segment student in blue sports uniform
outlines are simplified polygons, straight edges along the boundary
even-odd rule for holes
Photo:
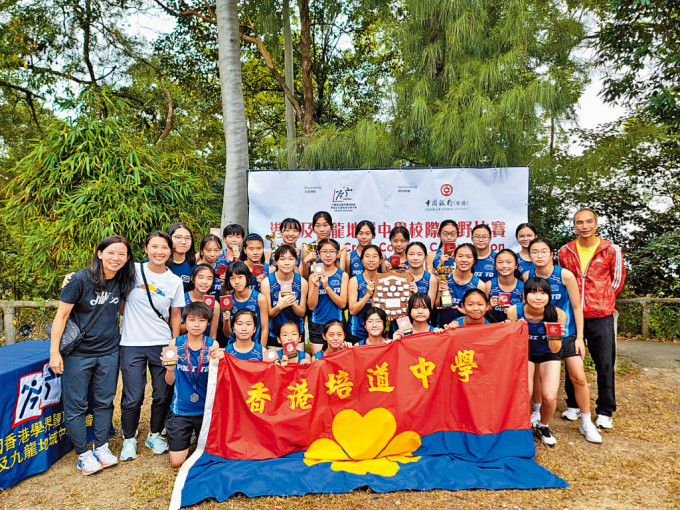
[[[185,293],[189,291],[191,287],[191,277],[192,271],[196,264],[196,256],[194,246],[193,236],[189,228],[183,223],[175,223],[167,230],[173,242],[173,247],[172,254],[168,261],[167,266],[173,273],[182,279]]]
[[[185,304],[196,302],[203,302],[203,298],[207,295],[212,287],[215,277],[213,270],[210,266],[203,264],[199,264],[194,267],[190,281],[193,287],[191,291],[185,292]],[[204,334],[216,340],[218,328],[221,326],[221,318],[219,301],[216,298],[213,309],[213,314],[204,333]],[[180,327],[180,333],[187,333],[187,325],[183,322]]]
[[[313,272],[309,278],[307,305],[311,313],[308,325],[312,355],[322,350],[324,346],[323,330],[326,323],[331,319],[342,320],[344,316],[344,310],[347,304],[348,286],[349,279],[347,273],[336,267],[335,263],[339,250],[339,244],[334,239],[322,239],[318,245],[318,251],[323,263],[315,265]],[[317,267],[321,267],[324,271],[320,273],[315,272]]]
[[[396,270],[405,271],[408,269],[408,264],[406,258],[406,249],[410,241],[410,235],[407,228],[401,225],[397,225],[390,230],[389,239],[392,249],[392,253],[383,262],[383,271],[388,272],[394,269],[390,261],[390,257],[395,256],[399,257],[400,263]]]
[[[474,266],[474,274],[484,282],[489,281],[497,275],[494,263],[496,253],[491,251],[489,247],[492,235],[490,227],[485,224],[478,224],[473,228],[471,236],[474,245],[477,252],[477,260]]]
[[[512,306],[508,309],[507,316],[510,321],[524,320],[528,323],[529,335],[529,378],[530,394],[534,389],[534,371],[540,371],[540,391],[542,395],[543,404],[540,410],[540,417],[534,431],[543,444],[552,447],[557,443],[549,427],[549,423],[555,411],[560,381],[561,348],[558,341],[551,346],[546,333],[545,322],[565,324],[566,316],[562,310],[551,304],[551,284],[544,279],[533,277],[525,281],[524,294],[525,301]]]
[[[277,339],[278,346],[275,352],[278,360],[274,359],[282,366],[286,366],[289,364],[307,365],[311,363],[311,356],[304,351],[300,349],[300,343],[303,341],[296,323],[288,321],[288,322],[283,323],[279,329],[279,335]],[[290,341],[294,341],[298,345],[297,356],[291,359],[283,355],[283,344]]]
[[[363,265],[361,261],[361,256],[364,248],[372,243],[376,233],[374,224],[367,220],[363,220],[358,222],[355,228],[355,237],[357,240],[357,248],[348,253],[346,258],[345,265],[350,278],[364,271]]]
[[[170,410],[165,422],[169,451],[169,459],[171,466],[176,468],[182,465],[188,454],[192,433],[200,434],[205,404],[208,377],[209,359],[215,355],[214,339],[203,334],[213,313],[211,309],[203,303],[193,302],[185,307],[182,317],[187,327],[187,333],[172,340],[169,345],[176,347],[179,358],[176,364],[166,366],[165,381],[168,385],[174,385],[174,390]]]
[[[262,294],[266,297],[268,314],[270,319],[268,346],[277,346],[281,325],[289,321],[298,325],[299,336],[304,343],[303,330],[303,325],[306,312],[306,301],[308,293],[308,282],[295,272],[296,264],[296,253],[294,248],[288,245],[281,245],[274,254],[277,270],[269,275],[267,279],[263,280],[261,287]],[[290,294],[281,296],[281,290],[282,284],[290,288]]]
[[[538,276],[546,279],[551,289],[551,303],[565,313],[565,336],[562,342],[562,357],[565,361],[566,368],[574,385],[576,401],[581,413],[586,415],[590,420],[590,394],[584,370],[583,363],[585,356],[585,346],[583,336],[583,316],[578,285],[575,275],[567,269],[554,265],[554,249],[551,243],[545,238],[535,238],[529,245],[530,254],[535,267],[523,275],[527,278]],[[540,395],[534,394],[534,408],[532,414],[534,421],[541,407]],[[584,434],[589,442],[599,442],[597,436],[592,433],[591,428],[586,425]]]
[[[302,228],[301,224],[297,219],[291,218],[285,218],[280,225],[280,232],[282,241],[281,245],[287,245],[291,246],[296,250],[297,256],[297,267],[296,271],[299,272],[299,268],[301,259],[301,250],[297,248],[296,244],[300,236]],[[271,267],[275,267],[274,258],[275,249],[268,249],[265,253],[265,259]]]
[[[325,324],[323,330],[323,338],[325,342],[325,348],[314,354],[313,359],[317,360],[340,351],[346,346],[345,338],[346,340],[345,324],[341,321],[336,319],[332,319]],[[346,345],[351,348],[351,343]]]
[[[523,274],[535,266],[531,260],[531,259],[528,247],[530,242],[537,237],[538,237],[536,228],[530,223],[521,223],[516,229],[516,238],[521,247],[521,251],[517,253],[519,269],[520,273]]]
[[[458,318],[448,325],[451,328],[476,325],[489,324],[490,322],[486,316],[490,306],[488,297],[484,291],[480,289],[473,288],[466,291],[462,298],[461,307],[466,314]]]
[[[387,317],[385,311],[376,307],[369,307],[364,313],[363,320],[367,333],[367,337],[359,341],[355,346],[364,345],[385,345],[393,341],[385,338],[385,333],[387,322]]]
[[[264,251],[264,240],[259,234],[250,234],[243,240],[243,248],[240,257],[251,272],[252,280],[251,285],[254,290],[260,291],[262,281],[269,276],[270,266],[265,262]],[[256,276],[253,274],[254,264],[259,264],[263,266],[263,270],[262,274]]]
[[[212,235],[206,235],[203,239],[200,244],[199,254],[200,258],[199,263],[206,265],[212,268],[215,275],[214,281],[209,293],[209,294],[218,298],[221,292],[222,281],[217,273],[217,270],[220,264],[216,262],[221,252],[221,242],[218,236]]]
[[[512,250],[505,248],[497,253],[495,259],[495,265],[498,276],[486,283],[485,291],[488,296],[492,307],[489,314],[495,322],[501,322],[506,320],[505,311],[508,307],[502,308],[498,305],[499,299],[499,295],[502,293],[510,294],[510,301],[509,305],[513,305],[522,301],[523,297],[523,284],[522,275],[518,269],[518,257]]]
[[[235,341],[236,337],[231,328],[232,318],[239,310],[248,309],[255,314],[255,332],[254,337],[257,342],[266,347],[269,336],[269,320],[267,302],[265,295],[253,289],[251,283],[251,273],[245,263],[238,261],[230,265],[226,274],[226,282],[223,291],[224,296],[231,293],[232,299],[232,310],[222,309],[223,321],[223,333],[229,339],[228,343]]]
[[[445,281],[440,280],[439,285],[439,290],[436,303],[438,307],[438,326],[442,328],[464,314],[464,310],[460,307],[464,293],[469,289],[478,288],[484,290],[484,284],[473,272],[473,268],[477,258],[475,247],[471,244],[465,243],[457,246],[454,252],[455,269],[446,277]],[[446,308],[441,308],[441,296],[443,292],[448,290],[451,294],[453,306]]]
[[[256,326],[258,322],[256,315],[253,311],[247,308],[242,308],[235,313],[231,321],[231,327],[234,337],[234,341],[228,344],[225,350],[226,353],[242,360],[265,361],[272,361],[269,357],[264,354],[268,351],[259,341],[254,341],[256,330]]]
[[[350,343],[355,344],[367,337],[367,333],[363,323],[363,315],[367,309],[371,306],[372,298],[375,288],[373,280],[380,266],[382,258],[382,254],[379,248],[373,244],[365,247],[362,253],[362,263],[364,267],[364,272],[349,279],[348,294],[349,330],[348,339]]]
[[[413,277],[413,285],[412,292],[415,292],[427,294],[432,302],[436,301],[438,283],[436,276],[425,270],[425,266],[427,255],[427,251],[425,245],[417,241],[409,243],[406,249],[406,259],[409,267],[408,271]]]
[[[438,233],[440,239],[440,243],[436,251],[428,254],[427,263],[427,269],[431,272],[442,266],[454,266],[453,253],[445,253],[442,251],[445,243],[452,243],[455,245],[459,234],[458,225],[454,220],[448,219],[441,222],[439,226]]]
[[[313,252],[309,251],[308,245],[303,246],[302,251],[300,267],[300,272],[304,279],[309,278],[310,270],[310,265],[315,262],[320,262],[318,255],[318,242],[331,237],[333,226],[332,216],[327,211],[319,211],[314,214],[312,221],[313,230],[317,237],[316,243],[317,245],[317,250]],[[342,248],[338,254],[338,258],[336,263],[337,267],[345,271],[346,253],[346,249]]]
[[[222,250],[217,260],[217,264],[223,264],[227,266],[233,262],[239,260],[240,256],[242,243],[245,236],[245,230],[240,224],[229,224],[222,230],[223,238],[226,248]]]

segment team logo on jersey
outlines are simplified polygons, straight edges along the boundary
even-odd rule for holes
[[[554,292],[558,292],[559,290],[559,286],[555,285],[551,285],[551,291]]]
[[[494,268],[493,264],[486,264],[484,267],[485,270],[488,271],[493,271],[494,269]]]

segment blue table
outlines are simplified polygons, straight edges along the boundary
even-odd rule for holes
[[[27,477],[44,471],[73,448],[64,428],[64,416],[61,400],[61,381],[49,367],[49,341],[34,341],[21,342],[0,348],[0,489],[7,489]]]

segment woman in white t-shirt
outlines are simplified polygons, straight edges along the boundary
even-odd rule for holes
[[[167,268],[166,264],[172,253],[173,245],[171,238],[166,232],[157,231],[148,235],[145,244],[145,251],[149,262],[135,264],[135,286],[127,296],[124,306],[122,334],[120,345],[120,367],[123,384],[121,408],[121,424],[124,437],[120,460],[131,460],[136,458],[137,441],[136,436],[145,391],[147,366],[151,375],[152,393],[150,428],[145,444],[157,454],[168,452],[168,445],[161,435],[174,389],[165,382],[165,369],[161,363],[161,352],[179,333],[181,318],[181,309],[185,304],[182,280]]]

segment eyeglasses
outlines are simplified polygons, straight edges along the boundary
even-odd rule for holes
[[[471,238],[474,240],[481,241],[490,239],[490,236],[486,235],[480,236],[481,235],[476,235]]]
[[[457,237],[457,233],[454,231],[450,231],[452,232],[441,232],[440,237],[440,238],[445,239],[449,239]]]
[[[366,325],[383,325],[383,321],[379,319],[372,319],[365,322]]]
[[[322,255],[333,255],[337,253],[337,251],[335,250],[325,250],[318,252]]]
[[[172,236],[172,239],[177,241],[180,242],[191,242],[192,238],[189,236]]]

